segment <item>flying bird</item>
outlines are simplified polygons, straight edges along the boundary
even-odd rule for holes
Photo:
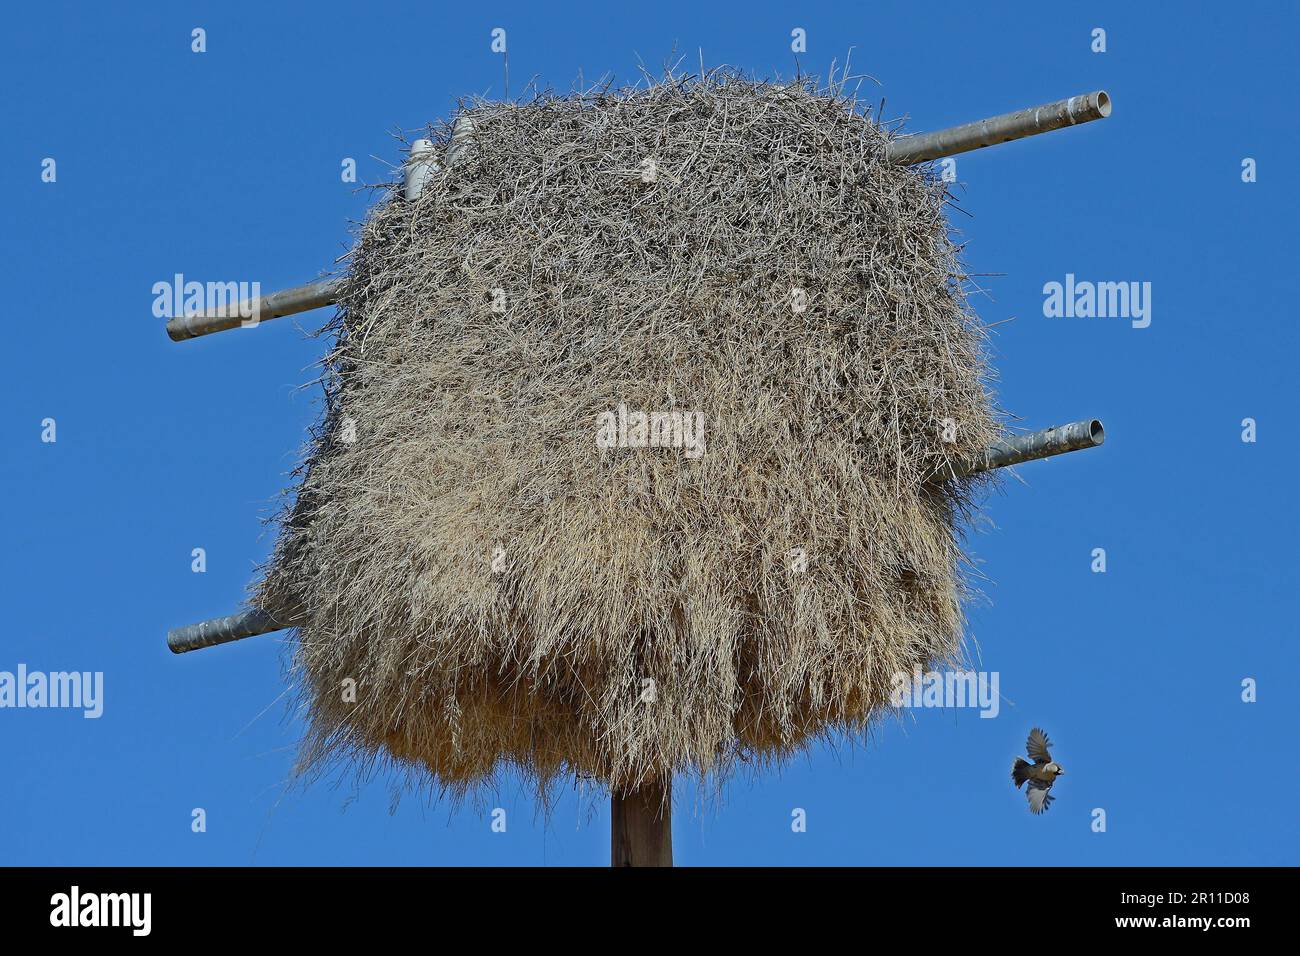
[[[1044,731],[1034,727],[1029,734],[1026,745],[1026,750],[1033,764],[1018,756],[1013,763],[1011,775],[1017,789],[1027,783],[1026,793],[1030,810],[1035,814],[1041,814],[1048,808],[1054,798],[1049,793],[1057,777],[1066,771],[1053,760],[1048,748],[1052,745]]]

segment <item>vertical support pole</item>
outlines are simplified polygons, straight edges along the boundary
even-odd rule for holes
[[[440,169],[435,146],[431,140],[421,138],[413,143],[405,165],[404,180],[404,198],[408,201],[418,200],[431,176]],[[454,166],[468,155],[473,145],[474,123],[468,116],[462,116],[455,121],[446,157],[448,167]]]
[[[611,865],[615,867],[673,867],[671,823],[671,777],[650,782],[633,791],[613,793],[611,799]]]
[[[473,145],[473,140],[475,132],[475,122],[469,115],[462,115],[454,121],[451,138],[447,150],[447,162],[449,167],[453,167],[468,157]]]
[[[407,201],[414,201],[419,198],[429,177],[438,169],[434,145],[429,139],[418,139],[413,143],[405,166],[404,197]]]

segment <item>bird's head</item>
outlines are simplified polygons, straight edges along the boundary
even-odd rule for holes
[[[1065,774],[1064,768],[1054,761],[1048,763],[1044,768],[1045,772],[1053,777]]]

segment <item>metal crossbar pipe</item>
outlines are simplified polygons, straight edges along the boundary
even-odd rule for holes
[[[994,444],[979,458],[952,466],[950,473],[936,474],[936,480],[963,476],[1098,446],[1104,442],[1104,428],[1099,420],[1089,419],[1009,438]],[[278,621],[261,610],[253,609],[244,612],[169,630],[167,641],[169,648],[176,654],[235,641],[295,626],[294,621]]]
[[[174,653],[179,654],[203,648],[236,641],[282,629],[290,625],[279,623],[267,613],[259,609],[251,609],[243,612],[224,617],[212,619],[170,630],[167,636],[168,647]]]
[[[1105,433],[1101,420],[1088,419],[1004,439],[989,447],[983,455],[952,467],[952,476],[960,477],[1098,446],[1104,443]],[[950,476],[942,473],[939,480]]]
[[[1110,115],[1112,109],[1110,97],[1103,90],[1090,93],[941,130],[901,137],[890,142],[886,149],[886,159],[903,165],[913,165],[1104,118]]]
[[[173,317],[167,322],[166,329],[171,340],[181,341],[239,327],[252,319],[261,322],[334,304],[337,300],[342,287],[341,279],[321,281],[274,292],[218,312]]]
[[[175,317],[168,321],[166,328],[171,340],[180,341],[237,328],[253,318],[260,322],[332,305],[337,302],[343,286],[342,279],[320,281],[271,293],[220,312]],[[408,202],[417,200],[439,166],[436,150],[431,140],[420,139],[413,144],[404,168],[404,197]],[[448,168],[465,160],[473,150],[474,122],[467,116],[462,116],[455,121],[446,156]]]
[[[1094,92],[938,131],[902,137],[887,144],[886,158],[901,165],[913,165],[1110,116],[1111,100],[1105,91]],[[177,342],[240,327],[254,317],[257,323],[336,304],[343,282],[335,278],[274,292],[220,312],[173,317],[166,325],[168,335]],[[419,139],[408,158],[404,196],[409,200],[416,200],[438,165],[431,141]],[[449,167],[465,159],[473,145],[474,124],[467,116],[457,119],[446,155]]]

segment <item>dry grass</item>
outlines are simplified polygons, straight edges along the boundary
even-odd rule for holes
[[[892,674],[956,656],[961,639],[963,584],[955,529],[970,482],[927,482],[947,461],[980,451],[996,436],[981,334],[961,294],[963,275],[943,217],[944,188],[926,173],[885,163],[886,132],[836,95],[716,74],[707,80],[468,107],[477,129],[468,159],[437,174],[416,204],[391,195],[371,212],[352,256],[327,367],[327,408],[257,602],[302,621],[294,651],[311,725],[303,761],[394,759],[460,791],[505,765],[518,765],[544,785],[562,774],[580,774],[623,788],[668,771],[726,772],[738,756],[763,764],[833,730],[860,731],[888,702]],[[622,404],[634,410],[702,412],[706,453],[691,459],[679,448],[597,448],[597,416]],[[942,441],[943,419],[957,423],[956,442]],[[794,311],[792,289],[806,290],[806,310]],[[355,703],[343,699],[345,678],[357,682]],[[504,292],[504,312],[492,311],[494,288]]]

